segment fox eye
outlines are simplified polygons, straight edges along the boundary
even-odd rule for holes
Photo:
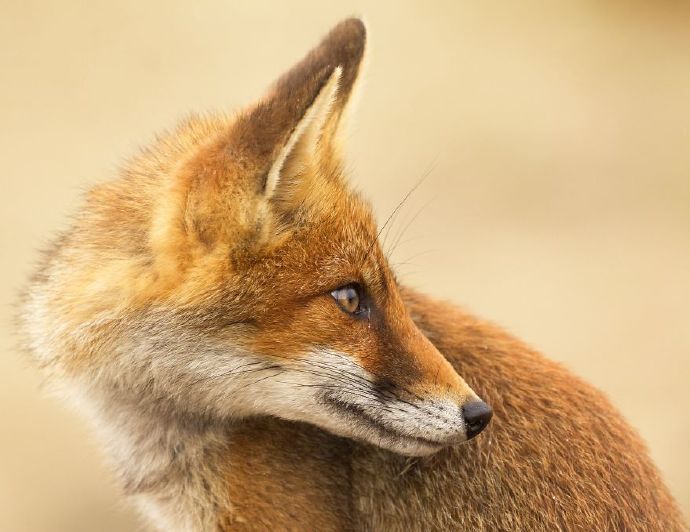
[[[361,288],[354,284],[348,284],[332,291],[331,295],[342,310],[350,314],[359,315],[366,313],[368,310],[362,303],[362,298],[360,294]]]

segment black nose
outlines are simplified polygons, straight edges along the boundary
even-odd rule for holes
[[[466,427],[466,436],[468,440],[473,438],[481,432],[488,424],[492,416],[492,410],[489,405],[482,401],[474,401],[463,406],[462,409]]]

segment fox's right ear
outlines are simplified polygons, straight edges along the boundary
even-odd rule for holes
[[[328,151],[332,151],[337,140],[338,129],[360,71],[366,45],[366,31],[362,20],[353,18],[342,21],[302,60],[280,78],[262,100],[239,117],[232,127],[228,148],[232,159],[250,161],[257,174],[260,190],[268,199],[299,185],[296,181],[301,178],[304,166],[315,163]]]

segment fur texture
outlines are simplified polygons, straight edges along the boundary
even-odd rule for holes
[[[93,188],[70,229],[46,253],[26,293],[21,323],[29,353],[54,384],[92,418],[121,476],[124,489],[161,530],[305,530],[590,529],[682,530],[683,520],[641,442],[600,393],[493,326],[400,287],[378,244],[378,232],[367,203],[347,187],[340,162],[339,129],[365,54],[366,33],[360,20],[350,19],[339,24],[306,58],[278,80],[264,98],[236,116],[192,117],[133,159],[118,179]],[[489,429],[474,441],[456,446],[474,435],[465,408],[481,397],[493,406],[496,416]],[[330,293],[340,287],[356,287],[361,310],[354,314],[340,308]]]

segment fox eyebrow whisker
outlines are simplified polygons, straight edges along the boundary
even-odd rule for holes
[[[361,268],[369,258],[374,248],[377,244],[382,233],[395,218],[400,210],[410,197],[417,190],[430,174],[433,169],[433,165],[432,164],[408,191],[395,207],[377,233],[375,237],[370,244],[359,266]],[[386,234],[387,237],[388,232]]]
[[[384,252],[387,257],[391,257],[397,248],[406,232],[417,219],[423,211],[424,211],[434,202],[434,197],[422,205],[397,233],[390,247],[384,251]],[[419,257],[419,254],[415,255]],[[385,247],[385,241],[384,244]]]

